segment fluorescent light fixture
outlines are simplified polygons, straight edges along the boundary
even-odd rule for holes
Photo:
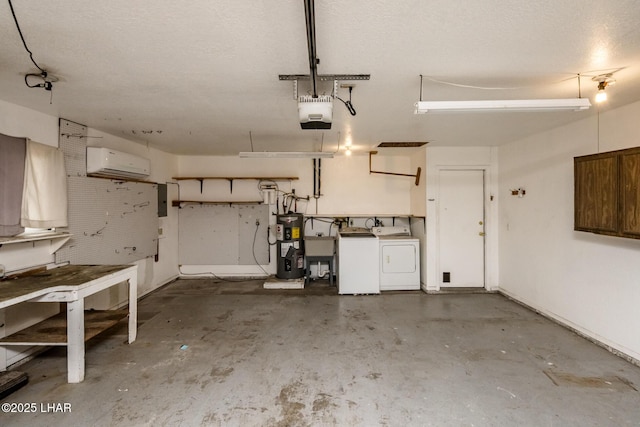
[[[313,152],[309,151],[299,152],[277,152],[263,151],[261,152],[257,151],[255,152],[240,152],[238,157],[245,158],[333,158],[334,154],[333,152]]]
[[[591,105],[589,98],[571,98],[567,99],[541,99],[519,100],[482,100],[460,101],[420,101],[415,104],[416,108],[415,113],[420,114],[431,112],[443,111],[458,112],[470,112],[486,110],[509,111],[542,111],[575,110],[573,111],[587,110]]]

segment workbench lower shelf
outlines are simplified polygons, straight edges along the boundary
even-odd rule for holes
[[[31,346],[35,345],[46,346],[66,346],[68,342],[67,333],[67,326],[66,311],[58,314],[32,326],[0,339],[0,346]],[[128,310],[86,310],[84,318],[84,338],[85,342],[112,327],[128,316]]]

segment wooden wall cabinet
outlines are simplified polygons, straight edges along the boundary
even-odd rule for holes
[[[640,147],[584,156],[574,157],[574,182],[575,186],[574,221],[574,229],[578,231],[586,231],[601,234],[640,239]]]
[[[630,152],[625,152],[620,155],[620,206],[621,222],[620,226],[622,234],[627,237],[640,238],[640,148]]]

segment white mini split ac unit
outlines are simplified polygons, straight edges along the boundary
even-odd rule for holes
[[[130,154],[102,147],[87,147],[87,174],[91,175],[107,177],[123,177],[140,179],[146,177],[150,174],[150,161],[145,158]]]
[[[298,107],[300,123],[302,129],[330,129],[332,120],[333,98],[328,95],[321,95],[315,98],[310,95],[299,96],[298,103]]]

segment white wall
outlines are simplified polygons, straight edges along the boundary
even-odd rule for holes
[[[640,102],[600,114],[600,134],[598,143],[598,120],[596,116],[506,145],[499,148],[500,177],[499,181],[500,207],[500,289],[508,295],[636,359],[640,359],[640,317],[637,310],[640,305],[640,240],[626,239],[573,231],[573,157],[635,146],[639,145],[640,125]],[[526,189],[526,195],[522,198],[511,196],[509,190],[518,187]]]
[[[418,167],[422,169],[418,187],[412,183],[410,193],[410,202],[411,204],[410,213],[416,217],[411,220],[411,232],[412,236],[419,239],[420,245],[420,266],[421,286],[426,288],[426,272],[427,234],[426,223],[427,201],[427,193],[426,189],[427,183],[427,151],[426,147],[422,147],[410,154],[411,160],[411,164],[410,173],[416,173]]]
[[[281,191],[290,192],[293,188],[300,197],[310,196],[310,202],[299,201],[297,212],[306,214],[383,216],[396,215],[400,216],[412,214],[412,187],[415,187],[414,178],[369,174],[369,158],[367,154],[348,156],[341,154],[331,159],[322,159],[321,180],[321,197],[316,202],[313,196],[313,161],[309,159],[250,159],[227,156],[223,157],[179,156],[179,176],[259,176],[296,177],[300,179],[289,182],[277,182]],[[181,200],[238,201],[261,200],[262,196],[257,188],[257,181],[234,180],[232,195],[227,180],[218,181],[206,180],[201,194],[199,181],[180,181]],[[381,152],[373,160],[373,169],[401,173],[416,173],[411,156]],[[182,266],[182,273],[212,272],[219,275],[263,275],[259,267],[247,266],[213,266]],[[312,231],[307,224],[307,233],[328,233],[329,225],[316,222]],[[270,273],[275,273],[276,255],[272,247],[271,266],[262,266]],[[354,225],[362,225],[366,217],[360,220],[355,219]],[[275,217],[271,216],[270,225],[275,224]],[[271,242],[276,237],[271,232]],[[274,205],[271,212],[277,211]]]
[[[426,147],[422,147],[414,152],[410,157],[411,162],[410,171],[405,173],[410,173],[415,174],[418,168],[422,169],[418,187],[415,185],[411,185],[410,196],[410,212],[416,216],[425,216],[426,214],[426,165],[427,161],[426,152]]]
[[[157,263],[153,258],[148,258],[135,262],[138,266],[138,295],[141,296],[178,277],[178,221],[177,208],[172,208],[169,202],[168,216],[159,218],[159,225],[162,231],[159,241],[159,254]],[[176,175],[178,168],[177,156],[163,152],[129,140],[93,129],[88,127],[87,134],[87,145],[111,148],[150,159],[151,167],[151,172],[147,180],[158,183],[172,182],[172,177]],[[117,295],[104,293],[104,296],[109,295],[109,301],[98,304],[111,307],[126,299],[126,290],[122,289]],[[177,185],[169,184],[167,189],[168,193],[168,200],[177,199],[178,190]]]
[[[37,142],[48,145],[58,147],[58,118],[23,107],[0,100],[0,133],[15,137],[27,137]]]
[[[27,137],[37,142],[57,147],[59,134],[59,118],[6,102],[0,100],[0,133],[18,137]],[[143,295],[177,277],[177,209],[170,208],[169,217],[161,219],[160,223],[164,230],[164,238],[160,240],[160,255],[159,262],[149,259],[138,261],[139,288],[138,295]],[[177,157],[123,139],[90,129],[88,135],[98,138],[88,138],[90,144],[107,146],[151,158],[152,172],[150,179],[159,182],[165,182],[177,172]],[[5,245],[0,249],[0,263],[10,272],[41,265],[52,265],[55,260],[53,255],[46,249],[46,241],[37,244],[25,243]],[[0,311],[0,336],[4,336],[37,322],[60,311],[58,303],[26,303]],[[25,356],[26,347],[13,347],[8,350],[0,347],[0,365],[15,363]],[[115,306],[126,297],[126,291],[116,292],[106,292],[100,298],[107,300],[98,305]],[[169,195],[177,198],[177,186],[169,185]]]
[[[321,184],[322,197],[318,201],[318,214],[408,214],[410,210],[410,187],[413,178],[369,174],[368,155],[354,155],[350,156],[340,155],[330,159],[322,159]],[[294,187],[297,195],[313,197],[313,159],[251,159],[226,156],[179,156],[179,176],[295,176],[300,178],[290,183],[279,183],[282,190],[289,190]],[[246,200],[247,198],[260,199],[256,181],[234,181],[233,195],[229,195],[229,182],[205,181],[204,186],[204,194],[200,194],[200,184],[196,181],[181,181],[181,195],[182,199],[225,200]],[[410,157],[385,155],[381,153],[374,157],[374,169],[408,173],[412,170]],[[302,213],[316,214],[315,200],[307,204],[300,201],[298,211]]]
[[[423,255],[424,261],[426,267],[422,279],[427,291],[439,291],[441,282],[437,278],[439,261],[438,248],[438,210],[439,196],[441,189],[439,185],[439,174],[441,169],[455,168],[466,169],[480,169],[485,171],[485,288],[489,290],[497,290],[498,280],[498,217],[497,176],[498,172],[497,159],[497,149],[489,147],[428,147],[426,153],[426,249]],[[464,264],[464,259],[459,261]]]

